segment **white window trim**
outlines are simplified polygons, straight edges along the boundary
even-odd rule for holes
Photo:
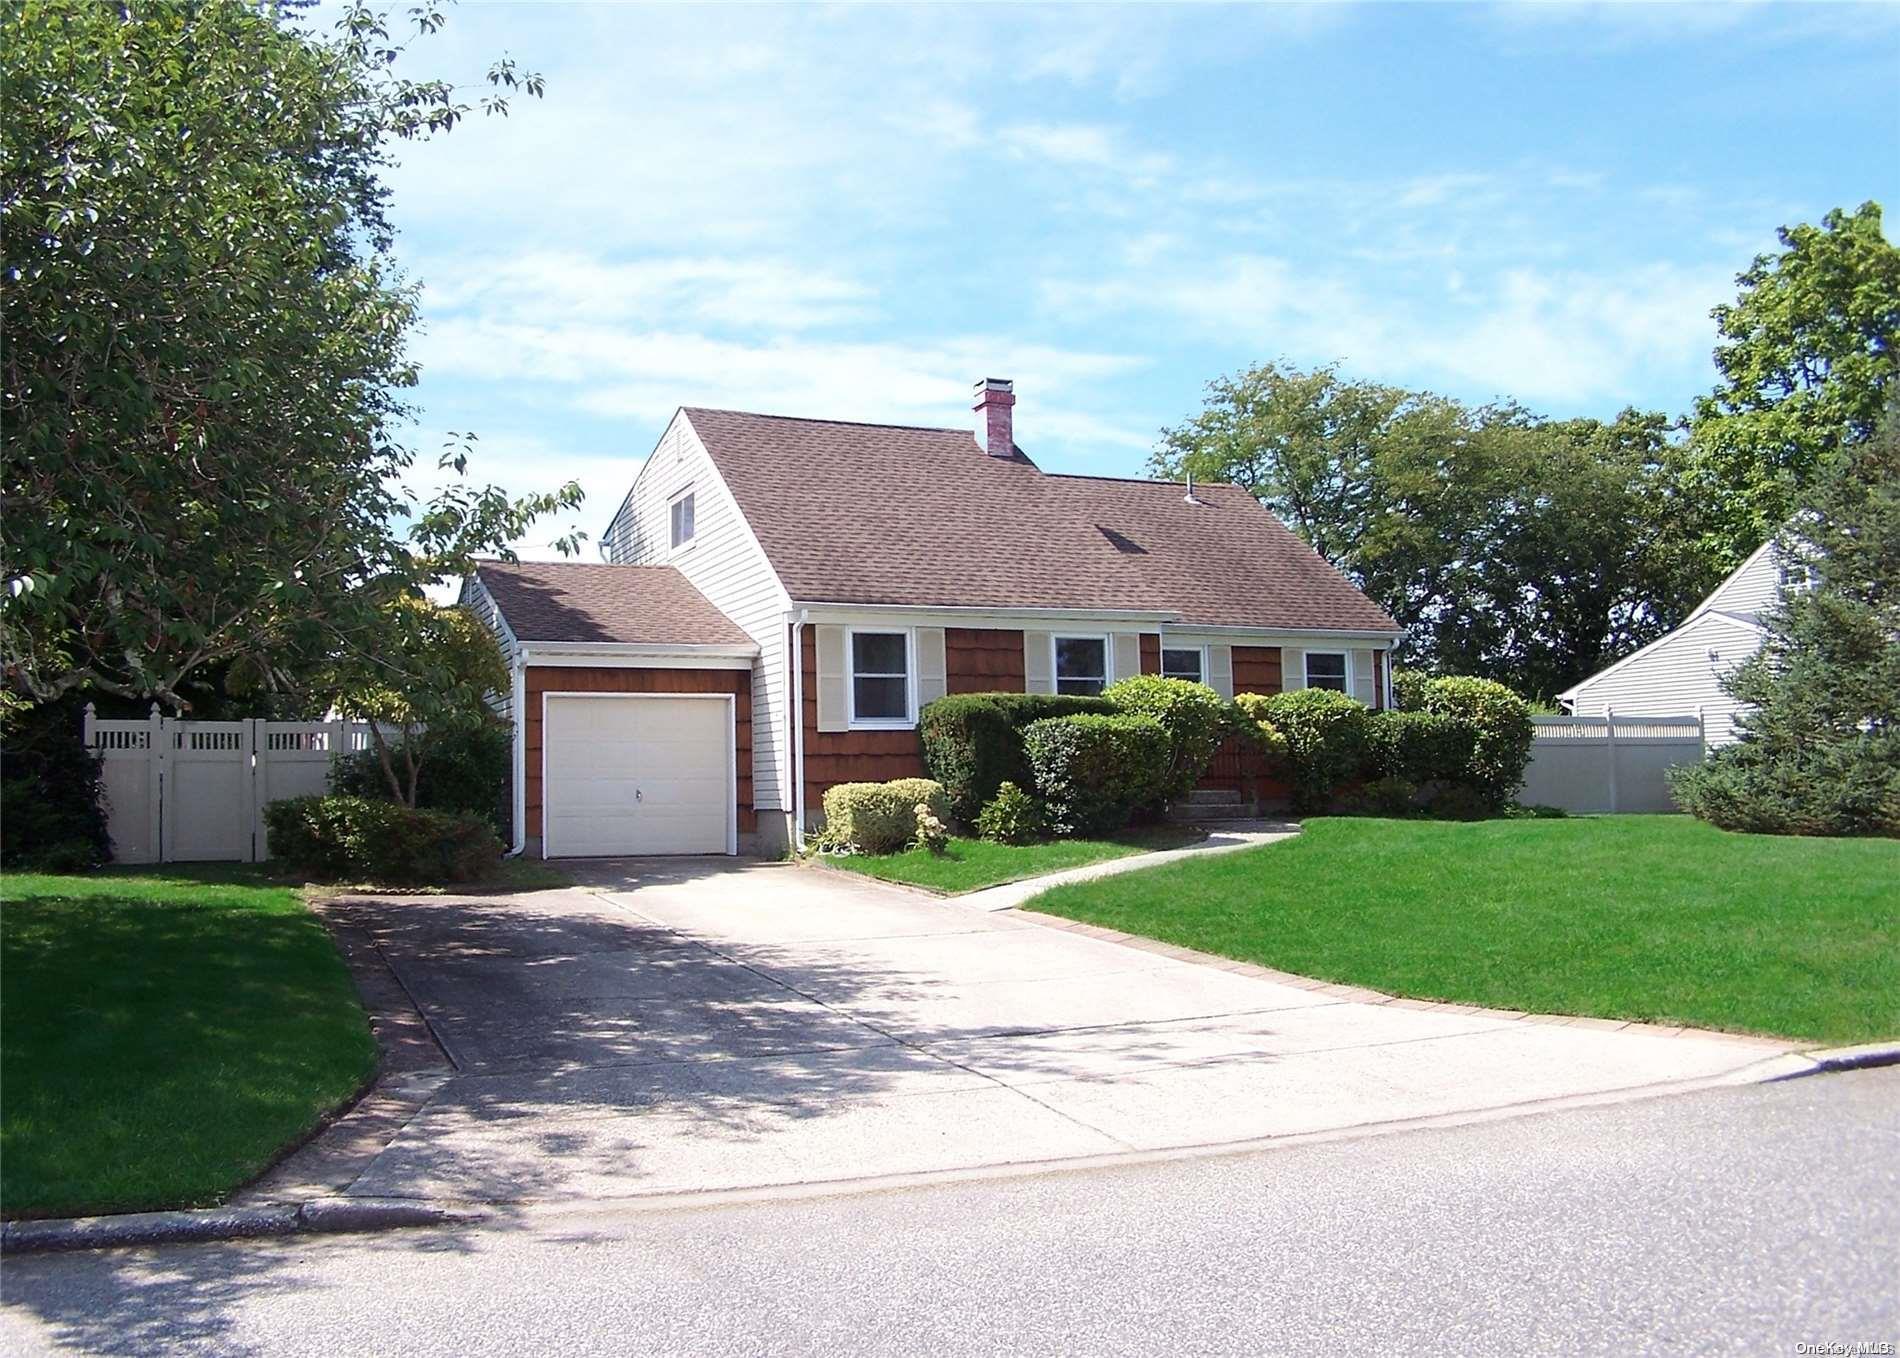
[[[917,693],[916,632],[914,628],[882,626],[846,626],[845,631],[845,673],[847,704],[847,727],[851,730],[894,730],[913,729],[917,723]],[[905,641],[906,715],[900,718],[860,718],[856,711],[856,681],[854,637],[860,633],[875,635],[902,635]]]
[[[1049,643],[1049,670],[1051,693],[1061,694],[1060,684],[1062,679],[1058,670],[1059,643],[1063,641],[1091,640],[1101,642],[1103,649],[1103,670],[1102,679],[1103,689],[1114,682],[1113,636],[1106,633],[1051,633]]]
[[[695,487],[689,485],[669,498],[667,502],[669,554],[678,554],[689,550],[698,539],[697,528],[697,506],[695,496]],[[692,534],[677,544],[672,541],[674,511],[676,506],[688,499],[694,499]]]
[[[1210,648],[1206,644],[1186,643],[1172,643],[1163,635],[1157,653],[1158,673],[1166,677],[1165,651],[1169,650],[1184,651],[1197,651],[1200,656],[1200,676],[1195,682],[1210,686]]]
[[[1345,688],[1342,690],[1349,697],[1355,693],[1355,679],[1351,649],[1343,650],[1310,649],[1303,652],[1302,658],[1304,686],[1308,688],[1318,687],[1312,682],[1310,670],[1310,659],[1315,654],[1337,655],[1342,657]]]

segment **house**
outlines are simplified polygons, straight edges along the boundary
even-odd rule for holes
[[[1773,539],[1758,548],[1672,631],[1556,696],[1562,707],[1579,716],[1601,716],[1608,712],[1633,716],[1687,715],[1701,711],[1709,746],[1732,743],[1741,705],[1721,689],[1721,681],[1759,649],[1766,634],[1761,617],[1788,590],[1808,587],[1807,567],[1780,550]]]
[[[1223,694],[1326,686],[1385,707],[1396,624],[1241,488],[1045,473],[1013,442],[1013,384],[992,379],[976,384],[974,431],[879,425],[680,408],[637,475],[603,539],[603,563],[481,563],[462,596],[498,633],[513,679],[501,705],[515,720],[515,848],[545,856],[776,851],[813,824],[829,785],[921,774],[918,711],[938,695],[976,691],[1095,693],[1118,677],[1149,671],[1206,682]]]

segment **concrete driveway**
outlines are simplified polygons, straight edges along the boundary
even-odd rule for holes
[[[845,1180],[1252,1141],[1739,1077],[1786,1046],[1648,1030],[1527,1022],[1508,1015],[1366,1002],[1339,992],[1146,951],[1011,912],[986,913],[836,872],[701,859],[571,863],[588,888],[484,898],[357,901],[331,907],[346,929],[370,936],[453,1063],[447,1075],[343,1189],[360,1196],[517,1202],[630,1196]]]

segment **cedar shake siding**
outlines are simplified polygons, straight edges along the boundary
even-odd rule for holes
[[[1146,675],[1158,675],[1160,671],[1160,634],[1144,633],[1139,636],[1139,673]]]
[[[945,628],[946,690],[949,694],[983,692],[1025,692],[1025,654],[1023,634],[1021,630]]]
[[[1281,649],[1277,647],[1234,646],[1232,650],[1234,693],[1277,694],[1283,690]]]
[[[736,695],[734,707],[737,827],[740,834],[750,834],[758,828],[753,792],[751,674],[744,670],[528,666],[524,672],[525,800],[526,835],[536,838],[542,834],[543,788],[542,695],[546,693],[712,693]]]

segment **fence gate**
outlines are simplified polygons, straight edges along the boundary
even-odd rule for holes
[[[101,759],[102,782],[115,861],[132,864],[179,861],[262,861],[270,856],[263,810],[271,801],[326,792],[330,762],[337,756],[369,747],[369,725],[355,722],[189,721],[164,718],[155,704],[145,720],[98,719],[88,704],[84,729],[85,745]]]

